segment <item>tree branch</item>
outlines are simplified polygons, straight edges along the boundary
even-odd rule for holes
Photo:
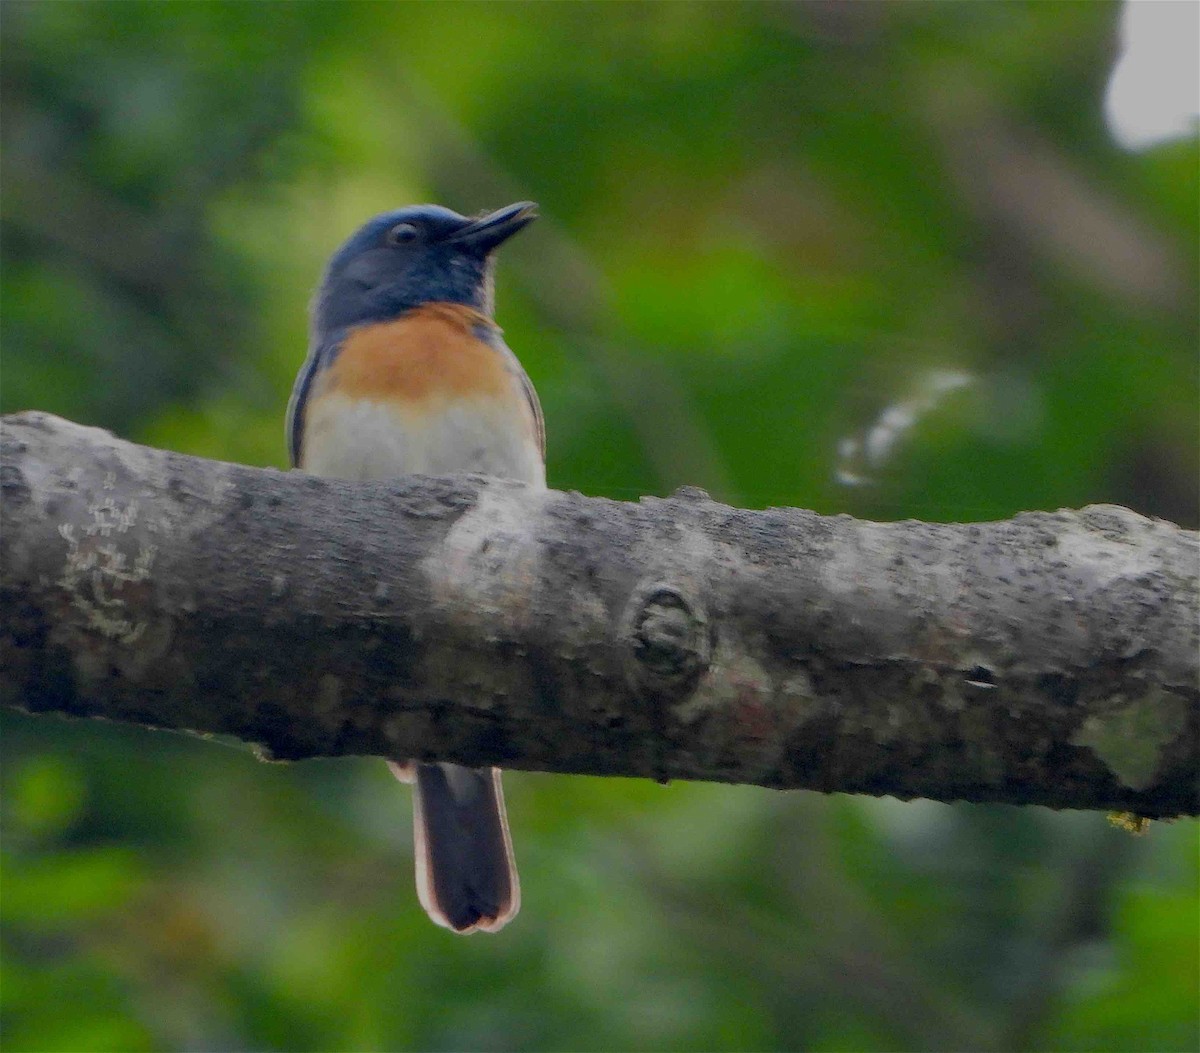
[[[239,736],[281,759],[351,754],[433,758],[534,770],[754,783],[764,786],[1124,810],[1155,817],[1198,813],[1198,535],[1114,506],[1025,515],[989,524],[870,523],[790,509],[743,511],[716,504],[699,490],[628,504],[478,477],[408,478],[387,484],[356,484],[202,460],[134,445],[42,413],[6,417],[3,430],[0,700],[11,706]]]

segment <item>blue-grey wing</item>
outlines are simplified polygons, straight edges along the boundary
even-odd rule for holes
[[[328,341],[312,348],[296,378],[288,404],[285,427],[291,467],[299,467],[301,461],[307,401],[310,395],[314,379],[337,345]]]
[[[503,356],[509,370],[519,381],[532,415],[540,453],[544,462],[546,444],[544,418],[538,397],[531,381],[514,352],[505,343],[501,329],[493,325],[479,325],[474,328],[475,335],[486,342]]]

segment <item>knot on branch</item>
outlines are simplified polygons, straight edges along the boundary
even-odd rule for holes
[[[631,673],[635,686],[652,689],[657,693],[682,694],[691,688],[710,664],[711,650],[707,617],[698,603],[686,597],[677,589],[667,585],[657,584],[636,594],[631,602],[627,621],[632,661]]]

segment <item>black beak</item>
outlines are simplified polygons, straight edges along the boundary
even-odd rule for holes
[[[484,256],[525,227],[537,217],[536,204],[532,202],[518,202],[471,221],[466,225],[442,240],[446,242],[462,246]]]

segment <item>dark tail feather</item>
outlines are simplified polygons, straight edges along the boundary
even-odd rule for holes
[[[460,933],[500,930],[518,911],[521,897],[508,830],[499,769],[473,769],[447,763],[415,764],[414,837],[417,888],[421,904],[434,922]],[[411,769],[395,771],[399,777],[411,776]]]

